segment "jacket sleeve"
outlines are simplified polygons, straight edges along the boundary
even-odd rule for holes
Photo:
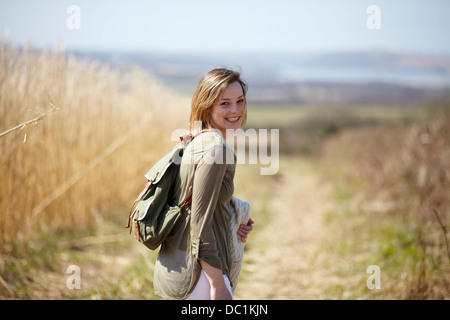
[[[225,151],[223,145],[214,145],[211,151],[206,152],[197,166],[194,177],[193,184],[193,192],[191,210],[191,237],[193,244],[194,261],[202,260],[214,267],[221,269],[221,260],[218,252],[215,235],[213,229],[213,216],[216,208],[223,179],[227,168],[227,164],[222,157]]]

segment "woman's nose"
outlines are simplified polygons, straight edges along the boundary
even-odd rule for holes
[[[236,103],[234,103],[231,108],[231,110],[230,108],[231,113],[235,114],[239,113],[241,109],[239,105]]]

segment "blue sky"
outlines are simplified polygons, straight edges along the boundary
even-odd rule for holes
[[[229,0],[225,1],[203,0],[160,0],[156,1],[132,0],[123,1],[113,0],[0,0],[0,26],[3,40],[7,35],[12,43],[21,45],[28,41],[33,45],[44,47],[55,47],[61,42],[69,49],[108,50],[134,50],[204,52],[308,52],[371,50],[410,53],[450,54],[450,0],[332,0]],[[371,14],[366,13],[369,5],[376,5],[380,10],[380,29],[369,30],[366,23]],[[80,9],[79,29],[68,29],[66,22],[72,15],[66,11],[70,5],[75,5]]]

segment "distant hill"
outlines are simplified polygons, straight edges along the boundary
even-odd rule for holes
[[[255,104],[328,104],[332,105],[353,104],[404,104],[419,103],[435,98],[450,98],[450,56],[438,56],[373,52],[344,52],[317,54],[277,54],[261,53],[219,54],[136,52],[72,52],[79,57],[100,60],[118,68],[127,68],[134,66],[145,68],[164,84],[183,94],[192,95],[202,75],[211,69],[223,66],[242,69],[243,76],[250,85],[248,96],[249,102]]]

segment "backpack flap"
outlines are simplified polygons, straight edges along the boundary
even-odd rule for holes
[[[165,171],[169,168],[172,163],[179,164],[181,163],[181,159],[183,154],[183,148],[178,148],[170,152],[165,156],[158,161],[146,174],[145,177],[149,180],[153,181],[153,183],[157,183],[161,180],[164,175]]]

